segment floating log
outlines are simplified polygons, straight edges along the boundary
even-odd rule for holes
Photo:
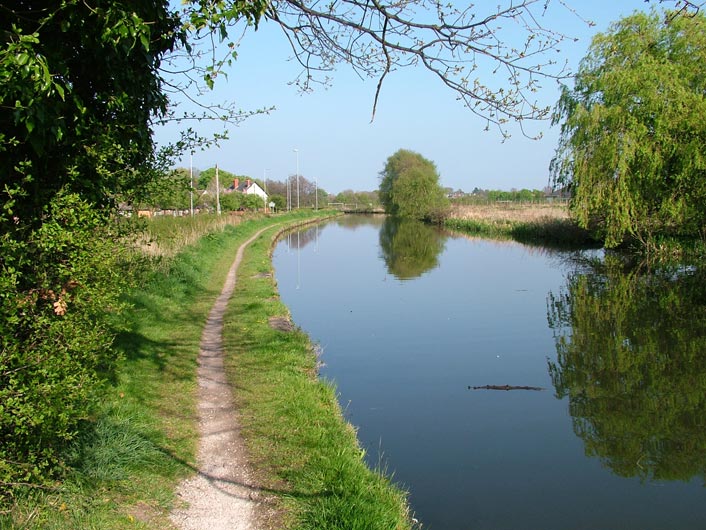
[[[483,386],[469,386],[468,389],[479,390],[501,390],[505,391],[516,390],[520,390],[541,391],[546,389],[541,387],[527,386],[503,385],[485,385]]]

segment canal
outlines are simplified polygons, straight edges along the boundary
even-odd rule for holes
[[[415,517],[432,530],[706,529],[706,311],[705,276],[699,267],[648,267],[599,250],[567,251],[465,237],[411,222],[397,222],[382,216],[347,216],[283,236],[272,255],[279,290],[295,321],[322,349],[320,376],[335,383],[346,418],[356,427],[369,465],[381,468],[407,490]]]

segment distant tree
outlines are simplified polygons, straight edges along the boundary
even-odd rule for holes
[[[272,194],[267,197],[269,201],[274,203],[276,211],[283,211],[286,207],[286,198],[284,195],[276,194]]]
[[[231,211],[235,211],[244,206],[244,199],[246,196],[241,193],[237,192],[233,192],[224,194],[219,197],[220,202],[221,210],[227,212]]]
[[[263,199],[259,196],[254,194],[248,194],[246,195],[235,192],[228,195],[240,195],[242,198],[242,206],[249,210],[256,210],[264,208],[264,203]]]
[[[188,209],[190,206],[190,174],[188,169],[182,168],[177,169],[166,173],[150,182],[141,196],[140,205],[150,207],[164,209]]]
[[[581,226],[590,229],[612,248],[631,238],[646,243],[657,233],[687,235],[695,233],[702,228],[706,219],[706,83],[706,18],[700,12],[690,17],[653,13],[636,13],[613,24],[606,33],[597,35],[579,68],[574,89],[564,88],[554,118],[555,123],[562,121],[560,142],[552,166],[555,186],[572,188],[571,212]]]
[[[352,189],[348,189],[340,192],[335,196],[334,202],[348,204],[353,204],[357,202],[355,193]]]
[[[384,170],[380,173],[381,179],[379,191],[380,200],[387,213],[398,216],[419,219],[430,220],[442,217],[448,205],[448,201],[439,182],[439,176],[434,163],[426,159],[420,154],[407,150],[401,149],[388,158]]]
[[[198,188],[203,190],[207,189],[215,191],[216,177],[216,170],[214,166],[200,172],[198,178]],[[240,182],[250,178],[249,176],[241,175],[237,175],[226,170],[219,168],[218,171],[218,180],[222,189],[226,188],[232,184],[234,179],[240,179]]]

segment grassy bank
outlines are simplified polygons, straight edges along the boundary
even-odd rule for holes
[[[240,267],[236,293],[225,320],[226,350],[231,354],[226,365],[234,387],[244,433],[260,480],[266,488],[277,493],[287,514],[285,527],[305,529],[333,529],[362,530],[411,528],[411,524],[405,508],[405,496],[382,476],[366,468],[353,428],[343,420],[333,387],[317,379],[315,349],[305,334],[296,329],[287,330],[288,310],[278,298],[269,256],[272,238],[262,238],[250,246]]]
[[[139,272],[140,286],[127,296],[132,308],[117,325],[116,355],[122,355],[119,379],[108,387],[104,402],[93,420],[87,423],[67,459],[66,478],[46,490],[16,486],[14,504],[0,514],[0,528],[93,528],[97,529],[172,528],[167,514],[174,504],[174,485],[192,473],[197,440],[196,409],[196,362],[204,321],[220,290],[238,246],[259,229],[268,225],[306,222],[311,212],[272,218],[251,219],[234,226],[216,226],[205,220],[161,220],[152,239],[159,244],[159,231],[174,235],[160,260],[151,259],[152,272]],[[249,442],[264,481],[282,494],[281,502],[289,511],[292,528],[377,528],[366,523],[357,524],[355,502],[363,499],[394,514],[404,514],[402,496],[362,465],[354,434],[343,421],[332,390],[316,380],[313,370],[315,360],[308,339],[299,332],[270,338],[266,318],[251,308],[264,307],[286,316],[286,309],[278,304],[272,277],[251,281],[252,269],[268,272],[271,240],[275,226],[246,253],[246,262],[239,276],[237,302],[231,309],[231,321],[248,323],[236,342],[229,343],[237,354],[230,367],[239,375],[261,363],[263,374],[248,375],[258,386],[242,386],[242,375],[235,378],[240,403],[249,407],[243,414],[249,419]],[[262,433],[254,425],[261,420],[256,397],[271,401],[283,391],[282,381],[290,388],[286,410],[272,408],[268,414],[273,431]],[[177,235],[179,222],[190,223],[185,231],[202,235],[194,245]],[[289,431],[306,432],[313,420],[326,430],[293,439]],[[366,487],[367,495],[335,495],[337,489],[354,492]],[[339,527],[315,521],[352,521]],[[263,362],[263,347],[269,350],[270,364]],[[311,436],[320,436],[318,445],[309,444]],[[380,519],[387,522],[404,515],[391,515]],[[396,523],[384,528],[405,527]],[[191,227],[197,221],[205,226]]]
[[[496,204],[462,205],[454,206],[444,225],[448,228],[481,237],[494,238],[510,238],[524,243],[543,244],[558,246],[582,246],[595,244],[588,232],[580,228],[569,218],[566,204],[542,204],[498,203]]]

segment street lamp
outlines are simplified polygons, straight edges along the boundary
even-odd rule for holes
[[[266,213],[268,211],[268,207],[267,202],[269,202],[268,199],[269,198],[267,194],[267,172],[270,170],[266,168],[266,169],[263,170],[263,175],[264,191],[266,196],[265,201],[266,201],[265,205],[265,209]]]
[[[292,150],[296,153],[296,174],[297,196],[297,209],[301,208],[300,207],[299,194],[299,150],[295,148],[295,149]]]
[[[193,150],[190,155],[190,214],[192,218],[194,216],[193,195]]]

